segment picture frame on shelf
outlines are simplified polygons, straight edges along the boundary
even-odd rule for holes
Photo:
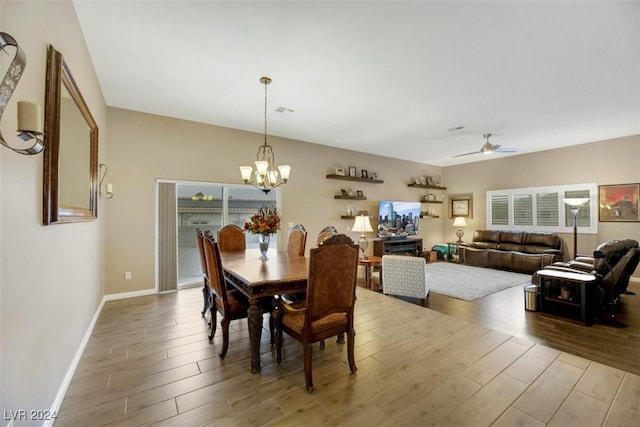
[[[362,169],[361,172],[361,178],[368,178],[368,171],[364,169]]]
[[[432,193],[428,193],[427,195],[426,193],[426,200],[429,201],[436,201],[436,195]]]
[[[357,170],[355,166],[349,166],[348,171],[349,171],[349,175],[348,176],[352,177],[356,177],[357,175]]]
[[[376,172],[372,172],[371,175],[371,179],[377,179],[377,174]]]
[[[469,218],[473,218],[473,197],[472,193],[466,193],[464,194],[455,194],[449,195],[449,218],[462,217]]]
[[[344,188],[342,188],[341,191],[341,196],[346,197],[348,196],[348,190]]]
[[[640,183],[631,183],[627,184],[599,185],[599,222],[635,222],[640,221],[639,205],[640,195]]]
[[[347,191],[347,195],[350,197],[354,197],[355,195],[354,190],[352,188],[348,188]]]
[[[421,178],[420,176],[420,185],[427,185],[427,182],[426,177],[422,176]]]
[[[434,185],[433,177],[431,176],[427,176],[426,179],[426,185],[429,185],[430,186]]]
[[[363,191],[359,190],[357,190],[356,193],[358,197],[364,197]]]
[[[343,167],[336,167],[335,170],[335,174],[341,176],[345,176],[345,171]]]

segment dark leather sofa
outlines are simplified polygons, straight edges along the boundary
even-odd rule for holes
[[[467,265],[490,268],[500,269],[530,274],[556,262],[566,261],[568,257],[565,248],[564,240],[554,233],[514,231],[484,230],[476,230],[473,235],[472,242],[460,245],[458,249],[461,262]]]

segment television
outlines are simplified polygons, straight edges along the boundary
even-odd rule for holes
[[[379,202],[378,233],[378,237],[392,236],[415,235],[418,231],[420,219],[421,206],[421,202],[392,201],[388,200],[382,200]]]

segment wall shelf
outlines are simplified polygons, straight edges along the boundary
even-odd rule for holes
[[[444,202],[440,201],[427,201],[421,200],[421,203],[426,204],[441,204]]]
[[[355,200],[367,200],[367,198],[363,196],[362,197],[354,196],[348,196],[336,195],[335,194],[334,199],[338,199]]]
[[[356,177],[339,175],[333,174],[327,174],[326,177],[328,179],[332,179],[350,181],[366,183],[379,184],[383,184],[384,182],[383,180],[367,178]]]
[[[413,183],[409,184],[406,185],[409,187],[425,189],[442,190],[444,190],[443,191],[447,189],[446,187],[437,186],[433,185],[425,185]]]
[[[341,215],[340,218],[343,219],[355,219],[355,216],[349,215]]]

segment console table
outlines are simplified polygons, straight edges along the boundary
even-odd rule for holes
[[[546,313],[582,321],[581,322],[586,325],[593,324],[593,289],[596,278],[594,275],[551,270],[541,270],[537,272],[540,280],[540,311]]]
[[[400,239],[374,239],[373,252],[374,256],[382,257],[384,255],[404,255],[409,254],[413,256],[419,256],[422,252],[422,238],[404,238]]]

